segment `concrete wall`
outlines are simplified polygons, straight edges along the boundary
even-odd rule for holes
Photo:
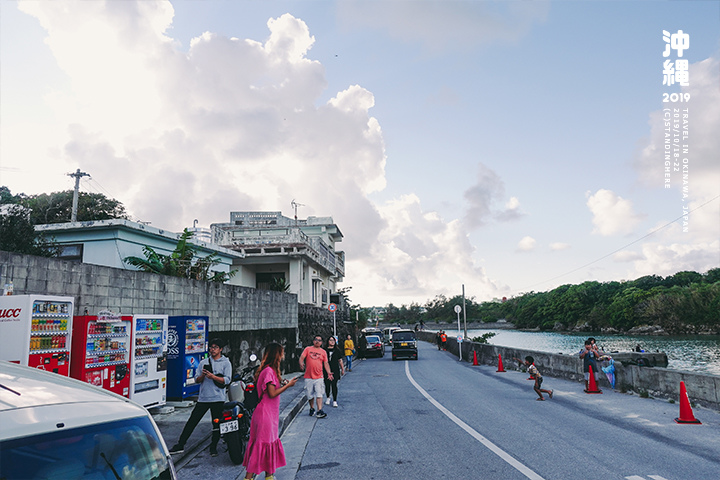
[[[705,407],[720,410],[720,376],[696,373],[652,367],[640,367],[616,361],[616,389],[639,393],[646,392],[651,396],[679,401],[680,381],[685,382],[690,401]],[[584,382],[583,363],[579,356],[558,354],[469,342],[462,342],[462,356],[464,361],[473,362],[473,352],[475,352],[479,364],[498,366],[499,356],[502,356],[504,370],[519,370],[520,366],[513,358],[523,359],[528,355],[532,355],[542,375]],[[457,339],[453,337],[448,337],[446,349],[456,355],[459,354]],[[435,344],[435,333],[422,331],[417,333],[419,339]],[[599,382],[601,388],[611,388],[607,379],[603,373]]]
[[[42,294],[70,296],[75,298],[75,314],[95,314],[105,308],[119,314],[207,315],[210,319],[210,332],[219,332],[297,328],[298,316],[297,296],[291,294],[152,274],[148,273],[11,253],[0,251],[0,283],[13,282],[14,294]]]

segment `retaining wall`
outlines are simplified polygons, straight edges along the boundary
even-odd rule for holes
[[[680,382],[684,381],[691,402],[720,411],[720,376],[681,371],[655,367],[640,367],[616,361],[616,389],[623,391],[646,392],[651,396],[679,401]],[[523,359],[528,355],[532,356],[542,375],[573,380],[584,383],[583,362],[578,356],[557,354],[470,342],[462,342],[462,357],[464,361],[473,362],[473,352],[477,354],[478,363],[486,365],[498,365],[499,356],[501,356],[505,370],[521,370],[520,364],[512,358]],[[436,344],[435,332],[419,331],[418,339]],[[457,339],[448,336],[446,348],[455,355],[459,354]],[[599,385],[603,388],[611,388],[607,378],[602,373]]]

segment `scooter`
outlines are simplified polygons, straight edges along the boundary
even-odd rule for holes
[[[217,418],[213,418],[213,423],[219,425],[221,437],[225,443],[232,462],[237,465],[242,463],[250,431],[252,412],[257,405],[257,394],[254,383],[254,373],[258,366],[249,366],[244,369],[241,374],[236,374],[228,388],[229,401],[224,404],[222,414]],[[253,354],[249,359],[253,363],[257,360],[257,356]]]

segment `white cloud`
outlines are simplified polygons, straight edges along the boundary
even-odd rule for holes
[[[558,242],[554,242],[549,245],[551,250],[554,251],[560,251],[567,250],[571,248],[571,245],[566,243]]]
[[[668,275],[687,270],[703,273],[720,265],[720,239],[709,243],[689,244],[675,243],[668,245],[653,243],[644,244],[642,248],[642,257],[635,262],[635,274],[639,276],[652,274],[661,275]]]
[[[536,240],[530,236],[525,236],[519,241],[517,246],[517,250],[521,252],[525,252],[534,251],[536,244]]]
[[[477,182],[465,191],[464,196],[468,204],[465,219],[466,225],[470,228],[475,228],[483,225],[492,219],[502,222],[516,220],[524,215],[520,210],[520,202],[516,197],[512,197],[508,200],[503,208],[499,209],[494,205],[504,198],[504,184],[500,176],[481,162],[478,166],[478,175]]]
[[[385,224],[372,247],[372,257],[358,261],[350,259],[348,268],[359,272],[353,283],[353,291],[363,295],[368,291],[384,292],[383,301],[397,304],[408,303],[422,299],[429,299],[440,293],[453,295],[459,292],[462,284],[473,285],[473,292],[491,297],[498,292],[497,287],[488,280],[482,268],[474,264],[473,257],[475,250],[458,220],[446,222],[436,213],[423,211],[420,200],[416,195],[405,195],[378,208]]]
[[[631,233],[635,227],[641,220],[642,216],[634,213],[632,203],[628,200],[624,199],[610,190],[600,189],[593,195],[587,193],[588,198],[587,205],[593,214],[593,221],[594,228],[592,232],[605,236]]]

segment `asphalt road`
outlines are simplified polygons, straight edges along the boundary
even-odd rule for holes
[[[360,479],[467,479],[510,480],[520,479],[573,480],[610,479],[699,480],[720,478],[720,413],[695,407],[694,413],[703,425],[678,425],[672,420],[679,415],[679,404],[606,390],[602,395],[586,395],[580,383],[546,377],[543,387],[554,390],[554,399],[538,402],[526,374],[514,371],[499,373],[490,366],[472,366],[421,341],[418,361],[391,361],[388,348],[385,358],[364,360],[340,381],[339,408],[325,407],[329,417],[320,420],[307,415],[307,406],[295,419],[282,438],[289,464],[276,473],[277,480]],[[201,478],[242,478],[244,472],[231,465],[229,459],[209,458],[206,450],[178,472],[181,480]]]

